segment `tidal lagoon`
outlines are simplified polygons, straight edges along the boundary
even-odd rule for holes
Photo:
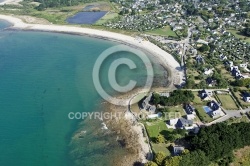
[[[109,133],[109,130],[102,129],[102,122],[98,119],[69,119],[67,115],[71,112],[89,112],[102,111],[101,102],[104,102],[95,90],[92,79],[92,69],[97,58],[105,49],[118,44],[109,41],[81,36],[44,32],[0,30],[0,128],[1,132],[0,139],[1,144],[0,149],[0,165],[24,166],[31,165],[41,166],[48,165],[110,165],[114,158],[123,156],[127,153],[119,144],[116,140],[116,136]],[[138,68],[131,70],[125,65],[121,65],[117,71],[117,79],[119,84],[125,85],[132,79],[138,82],[137,86],[144,85],[146,77],[146,73],[144,65],[139,58],[130,53],[124,52],[119,52],[109,57],[103,64],[100,78],[104,88],[111,94],[115,93],[109,84],[107,75],[110,64],[118,58],[125,57],[129,58],[135,62]],[[75,134],[79,129],[83,131],[84,135],[80,139],[82,140],[80,145],[72,144]],[[161,65],[154,65],[156,75],[163,76]],[[1,29],[10,25],[5,22],[0,22]]]

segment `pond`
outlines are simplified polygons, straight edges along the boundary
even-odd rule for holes
[[[98,12],[80,12],[73,16],[68,18],[67,21],[68,23],[73,24],[93,24],[101,18],[108,12],[106,11],[100,11]]]

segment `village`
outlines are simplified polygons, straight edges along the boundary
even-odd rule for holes
[[[244,34],[244,30],[250,27],[249,23],[250,15],[249,8],[245,7],[249,1],[202,1],[198,0],[182,1],[161,0],[159,1],[137,1],[129,2],[120,0],[115,2],[121,4],[120,15],[122,16],[120,20],[107,22],[104,26],[114,29],[136,30],[142,32],[140,37],[153,43],[172,55],[179,63],[185,73],[186,77],[184,78],[185,84],[176,85],[177,90],[182,92],[161,91],[137,96],[138,103],[129,106],[130,111],[136,116],[137,120],[145,126],[145,133],[148,137],[149,142],[154,154],[159,155],[164,153],[170,161],[176,156],[181,156],[186,153],[190,147],[189,143],[183,138],[193,136],[197,134],[201,128],[207,127],[219,123],[231,124],[243,122],[249,123],[250,101],[250,66],[249,62],[250,52],[250,40],[249,35]],[[178,95],[183,100],[178,100]],[[185,96],[186,92],[190,96]]]
[[[237,150],[250,145],[248,130],[250,126],[250,22],[250,0],[129,0],[119,0],[97,1],[93,0],[59,1],[42,1],[24,0],[19,3],[4,3],[0,8],[2,14],[15,15],[22,19],[27,23],[47,24],[51,25],[56,24],[67,25],[76,23],[68,22],[69,18],[82,14],[90,14],[80,19],[89,17],[95,14],[102,13],[96,21],[92,21],[87,25],[76,25],[83,27],[98,29],[103,32],[108,31],[125,34],[135,38],[139,45],[146,41],[151,42],[173,57],[180,65],[181,75],[171,77],[171,72],[168,76],[172,82],[163,86],[160,90],[153,90],[148,93],[139,93],[132,97],[127,112],[132,113],[136,120],[133,124],[138,124],[142,126],[144,142],[149,146],[150,152],[147,156],[148,163],[140,163],[145,166],[174,165],[214,166],[221,165],[229,165],[233,160],[233,154]],[[246,163],[249,153],[239,165],[250,165],[250,160]],[[181,80],[176,81],[176,77]]]
[[[191,94],[189,99],[183,99],[185,103],[180,102],[172,105],[164,105],[162,101],[167,98],[170,100],[174,97],[173,92],[150,93],[145,96],[141,94],[137,97],[142,98],[139,102],[130,106],[132,112],[137,118],[139,122],[143,123],[146,128],[151,146],[155,154],[162,151],[171,156],[177,156],[189,148],[186,143],[182,138],[188,135],[194,135],[199,132],[200,128],[223,122],[229,124],[243,122],[249,122],[250,113],[250,94],[247,93],[236,99],[230,89],[199,89],[194,90],[175,90],[178,91],[183,91]],[[243,110],[241,103],[249,105],[249,108],[244,108]],[[238,104],[237,100],[242,102]]]

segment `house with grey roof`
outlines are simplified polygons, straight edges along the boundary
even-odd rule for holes
[[[184,150],[184,147],[180,146],[174,146],[173,149],[173,153],[176,157],[176,155],[180,155]]]
[[[151,114],[154,114],[156,110],[156,106],[155,105],[151,105],[150,102],[152,97],[152,93],[150,93],[142,103],[141,107],[142,105],[141,109],[149,111]]]

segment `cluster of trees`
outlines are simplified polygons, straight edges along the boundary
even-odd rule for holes
[[[176,1],[172,0],[160,0],[160,3],[161,5],[166,4],[171,4]]]
[[[204,52],[208,52],[210,49],[209,45],[204,44],[199,48],[198,49],[199,51]]]
[[[170,166],[168,165],[175,166],[185,166],[189,165],[196,166],[203,166],[210,165],[211,162],[216,163],[219,165],[229,165],[233,160],[233,150],[241,148],[250,145],[250,123],[236,123],[229,125],[225,123],[218,123],[209,127],[201,128],[199,133],[195,136],[191,137],[186,137],[187,141],[191,143],[190,151],[184,151],[181,156],[168,157],[164,157],[164,153],[156,154],[154,161],[147,164],[147,166]]]
[[[229,81],[225,80],[226,79],[222,77],[221,70],[218,70],[214,72],[212,76],[212,79],[215,80],[216,80],[217,86],[219,88],[227,88],[228,86],[228,82]]]
[[[250,85],[250,78],[245,78],[247,79],[242,79],[238,80],[238,79],[232,83],[234,84],[232,85],[236,86],[245,87]]]
[[[186,64],[186,67],[190,69],[191,71],[194,70],[198,71],[200,75],[196,76],[189,74],[185,86],[186,89],[197,89],[210,88],[207,83],[206,80],[209,77],[208,76],[204,75],[203,72],[205,68],[210,68],[208,69],[214,68],[214,66],[216,66],[221,62],[217,60],[219,59],[214,57],[211,53],[207,56],[203,58],[205,58],[204,62],[206,62],[206,64],[202,63],[193,62],[195,63],[193,63],[188,60]],[[229,84],[229,81],[224,78],[221,72],[221,69],[215,67],[215,68],[213,71],[213,75],[211,76],[209,76],[210,77],[215,81],[215,85],[218,88],[227,88]],[[194,80],[200,80],[200,82],[198,84],[194,82],[196,81]],[[214,87],[214,86],[212,87],[213,89]],[[212,64],[214,65],[211,65]]]
[[[189,103],[194,100],[194,94],[189,90],[176,90],[172,92],[169,97],[160,96],[159,94],[155,93],[153,93],[152,100],[153,104],[156,105],[161,104],[159,105],[168,106],[172,106],[181,104],[185,103]]]
[[[198,9],[195,8],[194,4],[185,4],[184,6],[183,4],[183,9],[185,9],[188,15],[197,15],[198,13]]]
[[[157,143],[170,143],[176,141],[178,139],[184,138],[186,136],[186,132],[188,132],[184,129],[176,129],[171,132],[167,131],[164,131],[155,138],[154,142]]]
[[[248,37],[250,37],[250,23],[246,25],[246,29],[245,27],[241,32],[242,34]]]
[[[181,156],[168,157],[162,152],[157,153],[155,156],[154,161],[151,161],[145,164],[145,166],[206,166],[210,164],[210,162],[208,158],[206,157],[204,152],[200,150],[199,150],[192,152],[187,151],[189,150],[184,150],[184,151]]]
[[[154,157],[154,161],[150,161],[143,166],[179,166],[180,164],[180,162],[182,158],[181,156],[170,157],[166,157],[168,156],[163,152],[160,152],[156,153]]]
[[[199,150],[204,152],[209,161],[219,162],[219,164],[227,164],[233,161],[233,155],[232,153],[234,149],[242,148],[245,146],[250,145],[250,133],[249,129],[250,125],[249,123],[238,123],[230,125],[228,125],[225,123],[218,123],[218,124],[210,126],[211,127],[202,128],[200,132],[195,137],[191,139],[191,143],[195,151]]]

